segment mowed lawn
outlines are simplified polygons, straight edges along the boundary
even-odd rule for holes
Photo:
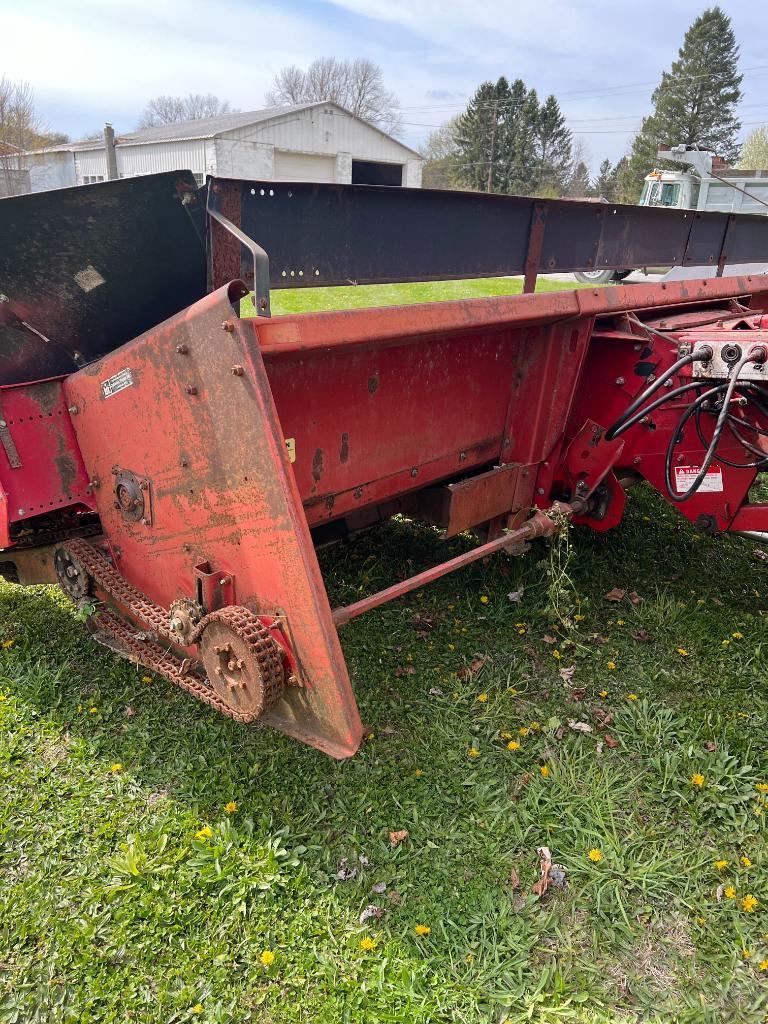
[[[527,556],[481,562],[349,624],[340,634],[368,735],[358,756],[342,764],[271,731],[237,725],[94,644],[72,607],[55,588],[0,587],[0,1022],[256,1022],[260,1024],[580,1022],[763,1023],[768,1011],[768,691],[768,563],[756,557],[754,540],[702,537],[648,488],[631,494],[624,523],[606,536],[575,527],[566,542],[536,542]],[[468,548],[466,537],[444,542],[432,528],[395,521],[320,555],[332,603],[345,603]],[[544,892],[536,892],[543,846],[555,864]],[[281,309],[318,292],[279,295]]]

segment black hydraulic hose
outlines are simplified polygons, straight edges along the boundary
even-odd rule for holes
[[[628,418],[639,409],[644,402],[664,386],[665,382],[677,374],[679,370],[697,360],[704,360],[704,353],[700,350],[696,353],[690,353],[678,359],[675,363],[640,394],[606,432],[604,440],[611,441]]]
[[[735,430],[732,424],[736,417],[729,415],[728,420],[728,424],[729,428],[736,438],[738,442],[754,453],[762,456],[759,460],[755,461],[739,463],[734,461],[717,452],[716,458],[717,462],[730,467],[739,469],[758,468],[766,462],[768,462],[768,455],[755,448],[741,438]],[[700,406],[694,415],[694,419],[699,440],[702,446],[706,449],[710,443],[706,439],[701,425],[700,416],[702,410]]]
[[[700,389],[706,386],[704,382],[700,381],[696,381],[681,386],[666,393],[652,402],[651,404],[643,408],[638,411],[613,432],[612,438],[608,438],[606,433],[606,439],[610,439],[618,437],[637,423],[641,421],[644,417],[657,409],[667,402],[675,398],[692,390]]]
[[[739,373],[747,363],[753,361],[750,355],[746,353],[731,369],[727,385],[720,385],[708,391],[694,401],[684,413],[671,437],[667,450],[665,461],[665,483],[669,498],[676,503],[683,503],[695,494],[703,481],[715,456],[716,449],[729,414],[729,406],[738,381]],[[671,469],[674,447],[679,442],[685,424],[701,405],[710,398],[721,392],[725,388],[722,407],[717,418],[712,438],[699,471],[691,484],[684,493],[678,495],[672,487]]]

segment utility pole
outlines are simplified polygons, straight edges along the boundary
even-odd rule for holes
[[[495,144],[497,117],[497,102],[495,99],[493,107],[493,117],[491,130],[490,147],[490,153],[487,182],[487,193],[492,193],[492,188],[493,166],[494,162]]]

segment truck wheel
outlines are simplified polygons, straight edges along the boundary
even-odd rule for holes
[[[583,271],[575,272],[574,276],[579,283],[592,284],[612,284],[618,282],[628,275],[632,271],[617,270],[609,269],[607,270]]]

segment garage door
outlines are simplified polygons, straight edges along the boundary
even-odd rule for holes
[[[274,180],[292,181],[335,182],[335,157],[322,156],[283,151],[276,151],[274,161]]]

